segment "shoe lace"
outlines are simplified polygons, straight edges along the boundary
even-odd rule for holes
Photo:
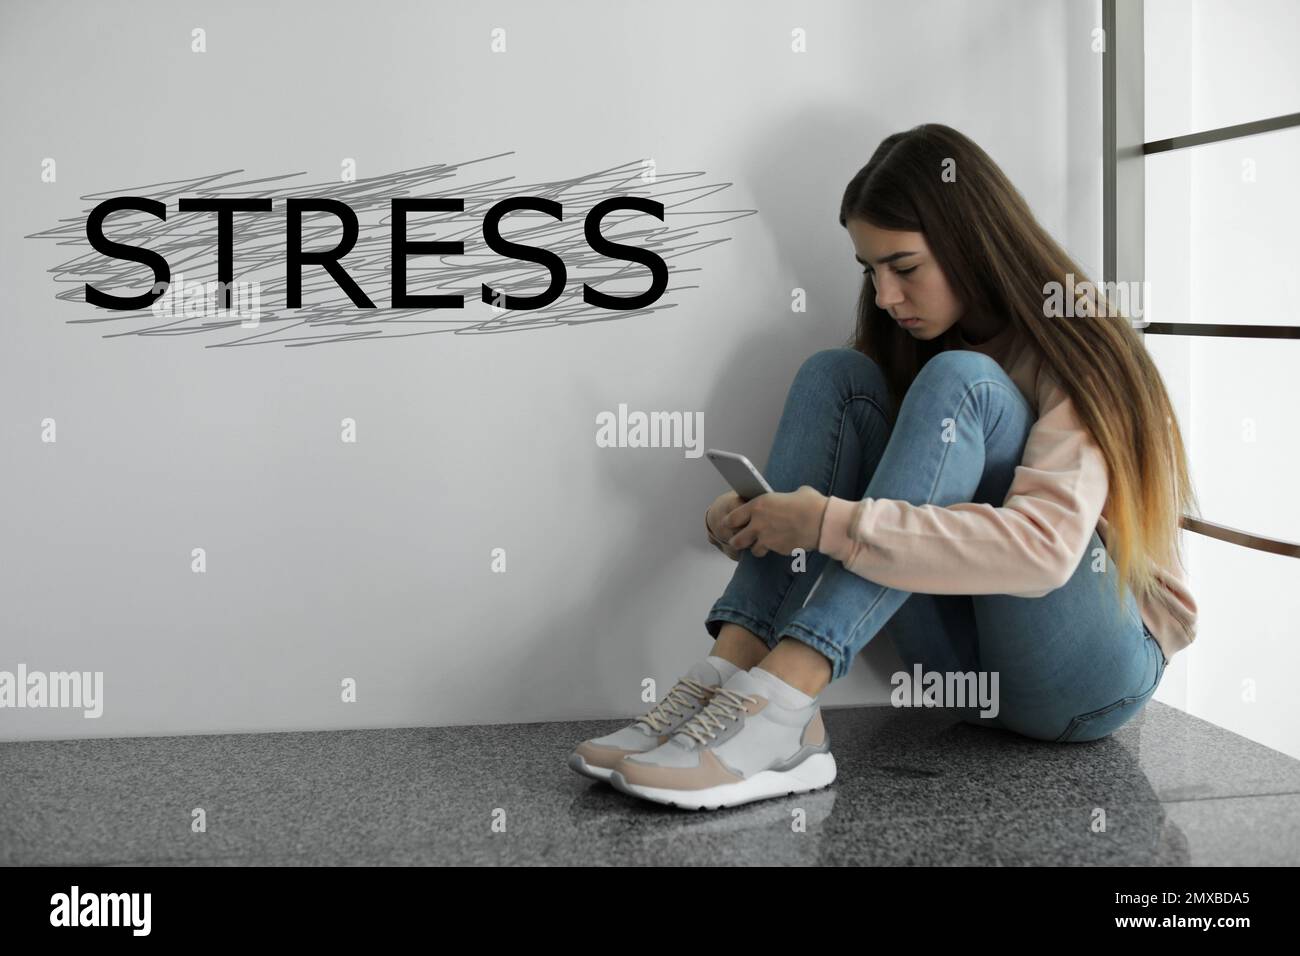
[[[706,702],[717,686],[703,684],[691,678],[683,676],[663,700],[638,720],[645,724],[658,734],[664,732],[673,721],[687,712],[678,708],[689,708],[691,704],[690,697]]]
[[[745,702],[757,703],[757,698],[731,689],[719,688],[709,703],[701,711],[682,726],[677,732],[686,734],[702,745],[707,743],[706,737],[711,740],[725,727],[742,713],[746,712]]]

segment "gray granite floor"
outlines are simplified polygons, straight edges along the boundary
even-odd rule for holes
[[[824,714],[840,776],[827,790],[717,811],[683,811],[641,801],[568,770],[564,759],[577,742],[623,726],[626,720],[325,732],[98,739],[0,744],[0,864],[127,865],[575,864],[1290,865],[1300,864],[1300,762],[1154,701],[1139,717],[1110,738],[1083,744],[1039,743],[1004,731],[965,725],[944,712],[883,707],[825,709]],[[207,832],[191,831],[196,808],[204,810]]]

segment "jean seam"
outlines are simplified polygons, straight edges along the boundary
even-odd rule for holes
[[[832,472],[828,486],[827,494],[829,495],[834,488],[840,462],[845,425],[849,402],[857,400],[866,400],[888,427],[889,423],[888,418],[881,407],[871,395],[850,395],[842,406],[838,433],[833,460]]]
[[[849,403],[858,400],[866,400],[888,426],[888,419],[872,395],[850,395],[841,404],[841,411],[832,462],[832,470],[826,493],[829,496],[834,489],[842,453],[842,447]],[[773,621],[779,620],[789,596],[794,590],[795,577],[793,572],[787,576],[787,583],[773,616]]]
[[[992,385],[1014,396],[1021,395],[1017,389],[1014,393],[1003,382],[993,379],[984,379],[969,384],[954,415],[954,423],[966,406],[975,388],[981,385]],[[947,459],[948,451],[955,442],[946,442],[947,447],[945,448],[937,469],[933,484],[927,497],[926,504],[931,503],[936,489],[942,476],[942,470]]]
[[[1073,735],[1080,729],[1099,717],[1105,716],[1122,707],[1141,701],[1141,709],[1145,709],[1146,704],[1153,697],[1163,678],[1164,668],[1158,663],[1155,667],[1155,674],[1152,685],[1136,695],[1126,696],[1101,708],[1079,714],[1071,718],[1066,729],[1054,742],[1072,742]],[[1145,639],[1155,644],[1156,657],[1163,660],[1163,654],[1154,638],[1148,635]],[[1129,720],[1135,719],[1136,715]]]

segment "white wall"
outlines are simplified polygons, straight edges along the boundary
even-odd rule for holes
[[[1300,160],[1300,130],[1291,129],[1148,156],[1146,184],[1147,278],[1152,288],[1152,321],[1269,325],[1298,325],[1300,239],[1293,230],[1300,197],[1295,171]],[[1284,340],[1148,336],[1149,345],[1171,387],[1177,386],[1194,479],[1205,519],[1271,537],[1300,542],[1300,501],[1294,493],[1300,468],[1293,412],[1300,401],[1300,343]],[[1281,751],[1300,757],[1300,715],[1289,677],[1300,665],[1300,562],[1185,533],[1192,576],[1201,611],[1197,640],[1172,662],[1156,698]],[[1145,0],[1146,140],[1151,141],[1300,111],[1300,67],[1293,56],[1300,33],[1300,6],[1291,0],[1255,0],[1248,4],[1203,0]]]
[[[702,619],[734,566],[705,543],[700,515],[722,486],[708,462],[673,448],[597,448],[594,415],[619,407],[704,413],[703,443],[766,456],[790,379],[804,358],[847,337],[860,276],[836,216],[843,186],[886,134],[929,120],[952,124],[979,141],[1006,170],[1048,228],[1095,274],[1100,270],[1100,57],[1090,49],[1099,3],[1028,0],[893,2],[529,2],[491,4],[355,3],[58,5],[16,2],[0,7],[4,314],[0,395],[5,413],[1,669],[104,671],[105,712],[96,720],[52,709],[0,712],[0,739],[22,739],[539,721],[637,713],[642,678],[668,682],[709,649]],[[136,324],[55,297],[49,270],[75,253],[25,236],[85,217],[90,195],[235,169],[249,178],[304,171],[303,184],[336,181],[342,157],[356,157],[362,177],[511,151],[462,181],[511,176],[526,186],[652,157],[660,174],[700,171],[687,185],[731,184],[698,206],[759,212],[709,229],[721,242],[682,255],[665,306],[649,315],[501,334],[392,337],[313,348],[209,348],[216,335],[140,335]],[[893,650],[879,640],[825,699],[832,704],[887,701]],[[509,53],[489,53],[492,28],[506,28]],[[340,443],[339,421],[356,419],[360,441]],[[208,53],[190,52],[191,29],[207,29]],[[809,312],[790,312],[792,289],[807,290]],[[790,52],[793,28],[807,30],[808,53]],[[344,678],[357,680],[358,702],[339,703]],[[43,158],[57,158],[58,181],[40,182]],[[508,552],[508,573],[490,572],[494,547]],[[39,441],[44,418],[57,420],[58,443]],[[194,547],[207,549],[207,573],[190,572]]]

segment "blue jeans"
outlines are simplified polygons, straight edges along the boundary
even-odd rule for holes
[[[822,653],[830,662],[832,681],[846,674],[856,654],[888,623],[893,642],[911,677],[915,668],[943,673],[998,672],[998,714],[982,718],[980,706],[951,708],[966,723],[997,727],[1044,741],[1088,741],[1108,735],[1139,713],[1160,683],[1167,661],[1142,620],[1132,592],[1119,603],[1116,569],[1096,530],[1070,581],[1042,597],[1030,598],[1006,594],[936,595],[892,589],[855,574],[820,552],[808,552],[806,570],[792,570],[794,558],[771,551],[759,558],[746,548],[726,589],[706,616],[706,630],[715,639],[725,621],[742,626],[773,649],[783,637],[801,641]],[[893,409],[883,372],[868,356],[849,348],[833,348],[813,354],[800,368],[791,386],[764,474],[775,492],[790,492],[807,483],[824,494],[851,500],[873,497],[944,506],[957,502],[1003,504],[1036,417],[1030,406],[1003,368],[982,352],[951,350],[932,356],[909,387],[891,429],[887,412]],[[937,441],[942,421],[954,417],[957,441]],[[1092,569],[1104,555],[1106,574]]]

